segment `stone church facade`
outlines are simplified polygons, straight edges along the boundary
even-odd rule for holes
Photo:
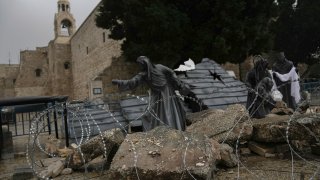
[[[95,18],[99,5],[95,8],[82,24],[76,32],[75,20],[70,10],[71,6],[69,0],[58,0],[57,5],[57,12],[54,18],[54,28],[55,38],[49,42],[48,47],[38,47],[34,50],[25,50],[20,52],[20,65],[0,65],[1,74],[0,75],[1,81],[0,98],[18,96],[45,96],[68,95],[70,100],[90,100],[103,97],[107,94],[117,93],[117,88],[111,85],[111,79],[116,78],[130,78],[136,70],[136,66],[132,63],[126,62],[121,56],[121,41],[116,41],[108,38],[109,31],[95,26]]]
[[[119,95],[117,87],[111,84],[111,79],[128,79],[138,72],[137,65],[131,62],[125,61],[121,54],[121,45],[122,41],[117,41],[107,38],[110,32],[106,29],[98,28],[95,23],[96,14],[98,13],[99,4],[93,10],[80,27],[76,31],[75,20],[71,12],[71,6],[69,0],[58,0],[57,5],[57,12],[54,17],[54,30],[55,38],[49,42],[47,47],[38,47],[34,50],[25,50],[20,52],[20,65],[0,65],[0,81],[0,98],[6,97],[23,96],[45,96],[68,95],[70,100],[92,100],[97,98],[112,99]],[[238,65],[227,64],[223,68],[234,70],[237,76]],[[142,94],[143,87],[133,92],[135,94]]]

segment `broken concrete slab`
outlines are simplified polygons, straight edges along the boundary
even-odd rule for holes
[[[247,155],[251,154],[251,150],[248,148],[240,148],[240,154],[243,155]]]
[[[48,166],[48,172],[52,172],[51,178],[52,176],[53,178],[57,176],[61,173],[64,168],[64,163],[61,161],[56,161],[56,162]]]
[[[121,145],[112,162],[109,171],[109,179],[134,179],[138,176],[142,179],[153,179],[157,180],[164,179],[192,179],[192,177],[199,179],[203,179],[213,174],[217,160],[221,160],[220,144],[215,140],[206,138],[206,137],[200,134],[194,134],[173,129],[169,129],[168,127],[161,126],[144,133],[139,133],[129,134]]]
[[[264,144],[261,144],[251,141],[248,144],[248,148],[253,152],[260,155],[261,156],[265,157],[268,152],[268,154],[272,154],[276,151],[275,150],[273,147],[269,147]]]
[[[62,170],[60,174],[63,175],[65,175],[72,174],[73,170],[70,168],[66,168]]]
[[[51,165],[52,164],[56,163],[58,161],[64,161],[65,159],[66,158],[54,157],[53,158],[49,158],[38,160],[40,161],[36,163],[39,164],[40,164],[44,167],[47,167]]]
[[[268,117],[261,119],[253,121],[253,131],[252,140],[258,142],[266,142],[283,143],[287,143],[287,132],[289,121],[290,123],[288,134],[288,140],[302,140],[315,141],[316,138],[320,136],[320,120],[319,116],[307,115],[302,115],[288,116],[278,116]]]
[[[190,121],[194,123],[187,127],[186,131],[193,133],[199,133],[204,135],[210,138],[218,139],[218,142],[227,142],[233,144],[238,138],[240,133],[240,139],[247,140],[251,138],[253,128],[251,124],[248,120],[249,120],[249,116],[245,106],[238,104],[228,106],[226,110],[218,110],[212,109],[196,113],[189,115],[191,120]]]
[[[225,144],[221,144],[220,147],[220,153],[221,159],[219,163],[220,165],[228,167],[234,167],[236,166],[238,161],[236,156],[233,151],[233,147],[232,149],[229,145]]]
[[[109,168],[109,166],[107,166],[108,160],[107,162],[107,158],[106,158],[101,155],[102,156],[97,157],[89,162],[84,166],[81,169],[85,170],[85,167],[86,168],[87,168],[86,170],[89,171],[89,172],[93,171],[100,172],[104,170]]]
[[[48,171],[50,170],[46,169],[42,171],[41,171],[39,175],[40,178],[44,179],[52,177],[53,171]]]
[[[125,136],[121,129],[117,128],[114,129],[112,129],[102,132],[101,134],[94,137],[90,139],[82,144],[76,149],[74,149],[74,153],[67,158],[69,161],[68,167],[70,167],[73,169],[79,169],[85,164],[102,155],[106,156],[108,162],[112,162],[111,161],[118,148],[123,141],[125,137]]]

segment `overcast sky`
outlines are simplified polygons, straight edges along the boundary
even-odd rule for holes
[[[38,47],[43,47],[48,45],[49,41],[54,38],[54,15],[57,11],[57,0],[0,0],[0,64],[7,63],[8,65],[9,55],[10,52],[10,57],[12,63],[19,63],[19,55],[20,49],[25,50],[27,49],[32,50]],[[71,12],[76,20],[76,25],[78,29],[81,24],[99,2],[101,0],[69,0],[71,8]]]

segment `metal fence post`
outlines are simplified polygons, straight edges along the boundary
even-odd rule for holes
[[[2,157],[3,140],[3,136],[2,127],[2,107],[0,107],[0,136],[1,134],[0,139],[0,161]]]
[[[67,115],[68,117],[67,112],[68,114],[67,110],[67,106],[65,101],[63,104],[64,108],[63,115],[64,113],[64,120],[65,132],[66,146],[67,147],[69,147],[69,137],[68,128]]]
[[[50,107],[48,102],[46,105],[46,106],[48,110],[46,115],[47,119],[48,128],[49,134],[50,136],[51,134],[51,130],[50,117],[49,109]]]
[[[54,124],[55,128],[56,138],[59,139],[58,133],[58,129],[57,118],[56,106],[55,102],[53,102],[54,114],[53,113],[54,119]]]

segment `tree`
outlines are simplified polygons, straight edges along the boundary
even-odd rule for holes
[[[284,51],[287,57],[291,60],[296,63],[300,62],[304,62],[308,64],[313,64],[316,59],[311,55],[316,52],[320,45],[320,17],[318,14],[320,11],[320,1],[316,0],[299,0],[296,8],[292,8],[292,4],[296,1],[292,0],[279,0],[279,17],[274,27],[275,37],[275,50],[280,51]]]
[[[146,0],[103,0],[96,19],[97,26],[111,30],[110,38],[118,40],[124,39],[122,47],[125,56],[129,59],[135,60],[138,56],[143,55],[149,56],[153,62],[161,63],[171,67],[180,62],[185,60],[189,57],[196,61],[198,61],[205,57],[211,58],[219,62],[229,61],[239,63],[243,61],[247,56],[269,50],[272,46],[272,35],[269,30],[270,20],[273,16],[274,5],[273,0],[228,0],[228,3],[224,0],[154,0],[150,1]]]

